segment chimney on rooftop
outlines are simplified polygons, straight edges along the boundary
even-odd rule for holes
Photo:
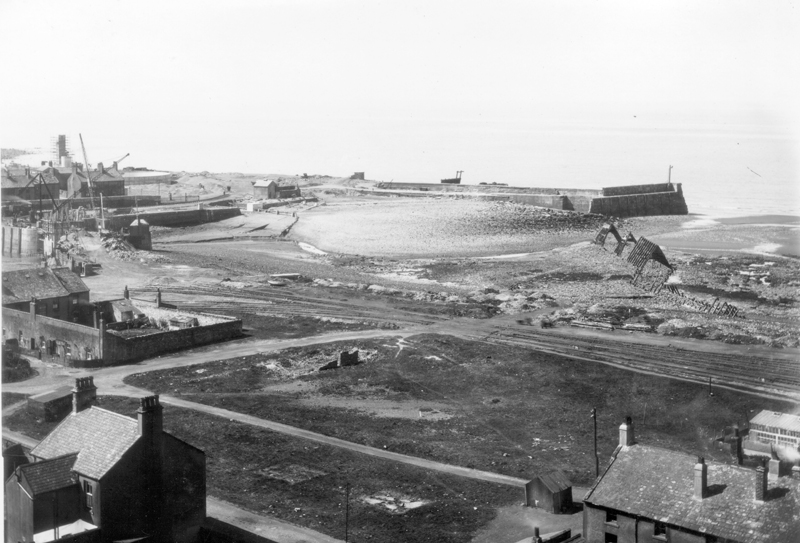
[[[159,400],[159,395],[144,397],[140,399],[140,406],[137,411],[138,421],[139,435],[148,438],[158,438],[163,430],[163,410]]]
[[[72,391],[72,395],[73,413],[77,413],[86,409],[92,405],[96,399],[96,392],[97,388],[93,382],[93,377],[88,377],[75,379],[75,385]]]
[[[777,480],[779,476],[780,472],[780,462],[773,452],[773,457],[769,460],[768,469],[768,480]]]
[[[124,288],[123,295],[124,299],[130,299],[130,296],[129,291],[127,286],[126,284]]]
[[[791,475],[792,479],[796,479],[800,480],[800,466],[793,466],[791,470]]]
[[[30,167],[25,166],[24,172],[26,177],[30,177]]]
[[[704,457],[697,457],[697,463],[694,467],[694,499],[702,500],[706,496],[707,490],[707,465],[705,464]]]
[[[105,172],[104,167],[102,162],[99,162],[97,165],[97,169],[99,174],[101,174]]]
[[[756,467],[755,492],[755,501],[764,501],[767,493],[768,485],[767,472],[763,464]]]
[[[625,420],[625,422],[620,426],[619,445],[622,446],[630,446],[634,444],[634,433],[633,428],[632,419],[629,415]]]
[[[539,527],[534,527],[534,534],[532,538],[532,543],[542,543],[542,539],[540,536],[540,531]]]

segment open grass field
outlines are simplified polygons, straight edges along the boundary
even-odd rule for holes
[[[602,465],[617,444],[619,424],[629,415],[633,417],[638,441],[728,461],[728,453],[717,449],[712,438],[726,426],[747,421],[759,409],[793,412],[794,405],[720,389],[709,396],[707,387],[527,350],[466,341],[449,336],[421,335],[402,340],[374,340],[321,345],[129,376],[125,382],[159,393],[180,394],[183,398],[308,429],[351,441],[429,459],[528,479],[543,471],[563,469],[577,485],[587,485],[594,479],[592,407],[598,408],[598,448]],[[341,351],[355,348],[374,353],[366,364],[329,371],[317,372],[321,360],[332,359]]]
[[[345,485],[350,484],[349,537],[351,541],[458,542],[469,541],[474,533],[494,518],[498,507],[521,503],[524,499],[522,489],[447,475],[310,442],[189,410],[164,406],[164,426],[166,431],[204,450],[207,460],[207,486],[209,494],[254,512],[269,515],[343,539],[345,530]],[[3,421],[12,429],[42,439],[57,423],[37,423],[24,410]],[[100,407],[131,416],[136,413],[138,399],[102,396],[97,399]]]

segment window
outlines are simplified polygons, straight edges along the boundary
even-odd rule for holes
[[[84,481],[84,487],[85,501],[87,509],[92,509],[93,505],[93,488],[92,484],[88,481]]]
[[[655,522],[654,527],[653,536],[659,538],[666,539],[666,524],[659,522]]]
[[[617,535],[615,534],[606,533],[605,536],[604,543],[617,543],[618,541]]]
[[[72,299],[72,304],[75,305],[77,305],[78,301],[77,297]]]
[[[617,516],[616,512],[606,511],[606,518],[605,522],[611,524],[617,524]]]
[[[54,311],[58,311],[59,309],[59,302],[57,301],[53,301],[52,304],[52,310]]]

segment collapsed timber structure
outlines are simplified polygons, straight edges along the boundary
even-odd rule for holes
[[[636,239],[631,232],[624,239],[620,234],[615,226],[611,223],[606,223],[595,237],[594,243],[604,247],[609,235],[613,236],[617,242],[613,252],[618,257],[623,257],[627,247],[632,243],[632,247],[626,258],[626,262],[634,267],[635,271],[631,280],[632,285],[657,295],[662,294],[669,296],[682,305],[687,305],[701,312],[718,315],[744,318],[738,307],[715,298],[712,302],[697,299],[687,294],[675,284],[668,282],[675,269],[659,246],[643,237]]]

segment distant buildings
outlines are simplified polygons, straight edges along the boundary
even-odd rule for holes
[[[253,194],[255,199],[279,199],[301,197],[301,191],[298,185],[280,185],[277,181],[269,179],[256,181],[253,185]]]
[[[620,427],[620,442],[612,457],[611,462],[592,487],[584,499],[584,518],[583,535],[588,543],[668,542],[695,543],[725,542],[756,543],[794,543],[800,540],[800,468],[794,467],[791,477],[777,472],[780,468],[778,461],[770,462],[771,477],[763,466],[756,470],[714,462],[661,448],[635,444],[633,437],[633,426],[630,419]]]
[[[746,454],[755,455],[771,456],[773,451],[777,455],[794,459],[800,459],[800,416],[765,410],[761,410],[749,423],[749,439],[743,442],[743,447]]]
[[[189,313],[162,305],[159,292],[154,301],[130,299],[126,289],[124,298],[118,300],[90,301],[89,289],[78,276],[66,268],[34,268],[26,270],[3,272],[3,304],[2,315],[4,340],[15,340],[23,351],[47,361],[75,367],[94,367],[136,361],[167,352],[230,339],[241,335],[242,321],[231,317],[216,315]]]
[[[78,380],[73,391],[73,410],[30,454],[34,462],[17,466],[5,483],[6,541],[42,543],[68,537],[72,541],[104,542],[143,539],[156,542],[189,542],[195,540],[206,515],[205,506],[206,494],[205,455],[202,451],[164,431],[162,410],[158,395],[142,398],[135,419],[92,406],[90,400],[95,390],[90,378]]]

